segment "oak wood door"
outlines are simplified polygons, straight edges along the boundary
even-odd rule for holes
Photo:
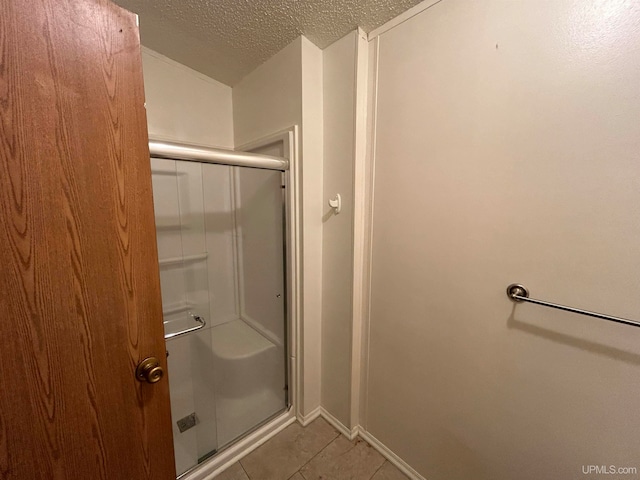
[[[1,0],[0,13],[0,479],[173,480],[175,476],[167,377],[156,384],[139,383],[133,376],[137,364],[147,356],[155,356],[166,366],[139,39],[135,16],[105,0]]]

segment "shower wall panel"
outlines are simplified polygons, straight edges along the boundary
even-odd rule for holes
[[[229,166],[202,164],[202,182],[206,187],[204,191],[206,241],[206,251],[210,253],[207,259],[207,266],[209,275],[210,301],[209,321],[211,326],[219,325],[238,318],[239,306],[237,268],[235,204],[232,191],[232,180],[233,168]]]

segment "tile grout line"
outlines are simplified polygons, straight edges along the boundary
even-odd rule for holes
[[[341,436],[341,433],[330,424],[323,419],[334,432],[334,436],[314,455],[294,472],[293,472],[291,476],[286,478],[289,480],[298,473],[306,480],[306,479],[300,470],[308,464],[338,438]],[[249,474],[245,468],[242,462],[245,458],[240,458],[237,463],[239,463],[242,469],[249,480],[254,480]],[[303,430],[305,430],[314,423],[317,419],[305,427],[300,424]],[[272,441],[277,435],[264,444],[265,445]]]
[[[332,444],[342,436],[342,433],[329,424],[334,431],[334,436],[314,455],[289,477],[288,480],[290,480],[298,474],[301,476],[303,480],[307,480],[307,479],[302,472],[303,467],[304,468],[320,455]],[[390,463],[387,459],[383,457],[383,462],[371,475],[367,480],[372,480],[388,461]],[[248,480],[254,480],[249,474],[242,462],[243,458],[237,461]],[[347,440],[351,443],[357,444],[359,440],[365,442],[368,446],[372,446],[363,439],[356,439],[352,440]],[[354,444],[352,448],[356,448]],[[304,430],[307,427],[303,427]]]
[[[300,473],[301,476],[306,480],[306,478],[301,471],[308,464],[319,455],[330,445],[338,438],[340,437],[341,433],[336,430],[333,426],[331,426],[334,431],[335,431],[337,435],[330,440],[322,449],[299,468],[293,475],[295,475],[295,473]],[[302,427],[305,428],[307,427]]]
[[[287,480],[292,480],[298,473],[304,480],[304,476],[298,471],[297,471],[291,475]]]
[[[388,461],[387,459],[383,457],[384,460],[380,466],[373,474],[369,479],[370,480],[374,478],[375,476],[383,467]]]
[[[298,469],[298,471],[301,475],[306,480],[306,476],[305,478],[301,471],[301,470],[325,450],[325,449],[339,438],[341,434],[339,434],[341,433],[336,431],[337,435],[330,440],[323,448]]]
[[[315,455],[311,459],[301,466],[299,470],[294,473],[288,480],[289,480],[297,474],[295,473],[299,473],[303,480],[308,480],[301,471],[303,468],[311,462],[333,443],[337,440],[343,435],[339,432],[336,432],[339,434],[335,437],[324,447]],[[383,462],[373,473],[367,480],[371,480],[382,468],[388,461],[386,458],[382,457],[383,458]],[[349,451],[355,447],[358,440],[362,441],[372,448],[370,444],[362,439],[355,438],[357,439],[351,440],[346,439],[351,443],[354,444]]]
[[[304,479],[302,480],[306,480],[306,477],[298,470],[287,480],[289,480],[293,479],[296,475],[298,475]]]
[[[243,465],[242,464],[241,458],[238,462],[240,466],[244,472],[247,478],[247,479],[252,480],[250,476]]]

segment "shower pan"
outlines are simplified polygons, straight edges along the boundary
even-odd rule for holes
[[[213,164],[206,154],[208,150],[165,142],[151,142],[153,190],[171,404],[176,470],[179,478],[270,419],[288,408],[287,331],[285,177],[286,161],[280,158],[254,155],[246,161],[232,151],[226,159],[223,152],[218,151]]]

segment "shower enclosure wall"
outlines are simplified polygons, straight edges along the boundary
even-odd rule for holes
[[[170,388],[177,475],[183,474],[286,408],[288,402],[286,360],[286,302],[283,173],[275,170],[152,158],[153,184]]]

